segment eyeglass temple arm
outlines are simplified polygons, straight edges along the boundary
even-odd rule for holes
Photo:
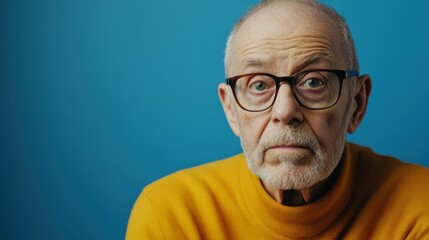
[[[359,72],[355,70],[350,70],[345,72],[346,74],[345,78],[346,76],[346,78],[355,76],[359,76]]]

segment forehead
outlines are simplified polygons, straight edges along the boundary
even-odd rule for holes
[[[330,18],[310,7],[291,3],[279,3],[262,8],[254,13],[242,23],[236,34],[233,45],[231,68],[232,71],[242,73],[248,66],[266,69],[280,64],[284,67],[290,69],[296,64],[305,65],[320,61],[327,65],[332,65],[339,60],[341,54],[340,39],[340,35],[336,27]]]

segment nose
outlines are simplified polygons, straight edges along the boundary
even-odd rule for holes
[[[282,83],[279,88],[275,102],[273,106],[272,105],[271,121],[277,124],[288,126],[295,127],[299,125],[304,121],[304,117],[301,111],[301,107],[295,98],[293,94],[292,89],[290,85],[286,83]]]

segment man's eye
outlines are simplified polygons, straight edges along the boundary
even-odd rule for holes
[[[303,83],[304,87],[311,88],[317,88],[323,86],[325,83],[325,81],[321,79],[317,78],[310,78],[306,80],[305,79],[304,85]]]
[[[269,88],[269,85],[266,83],[262,81],[259,81],[252,83],[250,87],[253,90],[259,91],[263,91]]]

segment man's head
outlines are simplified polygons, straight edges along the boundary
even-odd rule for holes
[[[296,85],[282,82],[277,87],[277,96],[272,106],[265,110],[256,112],[245,110],[238,104],[230,86],[225,84],[219,84],[219,95],[229,123],[234,133],[239,137],[250,168],[263,182],[268,187],[278,189],[300,189],[309,187],[327,178],[337,166],[343,152],[346,132],[355,132],[364,115],[371,86],[370,76],[365,75],[360,77],[346,77],[342,83],[342,90],[337,102],[325,109],[314,110],[304,107],[302,101],[295,97],[299,92]],[[225,66],[227,77],[253,73],[265,73],[277,76],[290,76],[303,71],[320,69],[359,70],[353,43],[343,18],[327,7],[312,1],[276,0],[278,1],[266,1],[255,7],[243,18],[235,26],[228,40],[225,58]],[[322,94],[322,87],[329,86],[330,82],[325,82],[318,88],[311,88],[310,101],[315,105],[322,98],[311,99],[314,94]],[[249,85],[249,87],[256,87],[259,92],[255,96],[264,100],[263,92],[276,86]],[[305,84],[312,87],[323,82],[315,82],[316,77],[307,78]]]
[[[359,71],[359,66],[356,52],[352,36],[344,18],[331,8],[314,0],[265,0],[254,6],[242,17],[239,20],[235,25],[228,38],[225,53],[225,57],[224,59],[226,75],[230,77],[229,71],[231,64],[231,56],[234,50],[235,37],[242,24],[255,13],[263,8],[278,4],[298,4],[305,8],[310,17],[313,15],[323,15],[328,18],[335,26],[335,30],[340,36],[340,46],[344,54],[346,54],[346,59],[349,65],[349,68]],[[294,23],[282,23],[290,25]],[[299,21],[301,19],[295,19]]]

